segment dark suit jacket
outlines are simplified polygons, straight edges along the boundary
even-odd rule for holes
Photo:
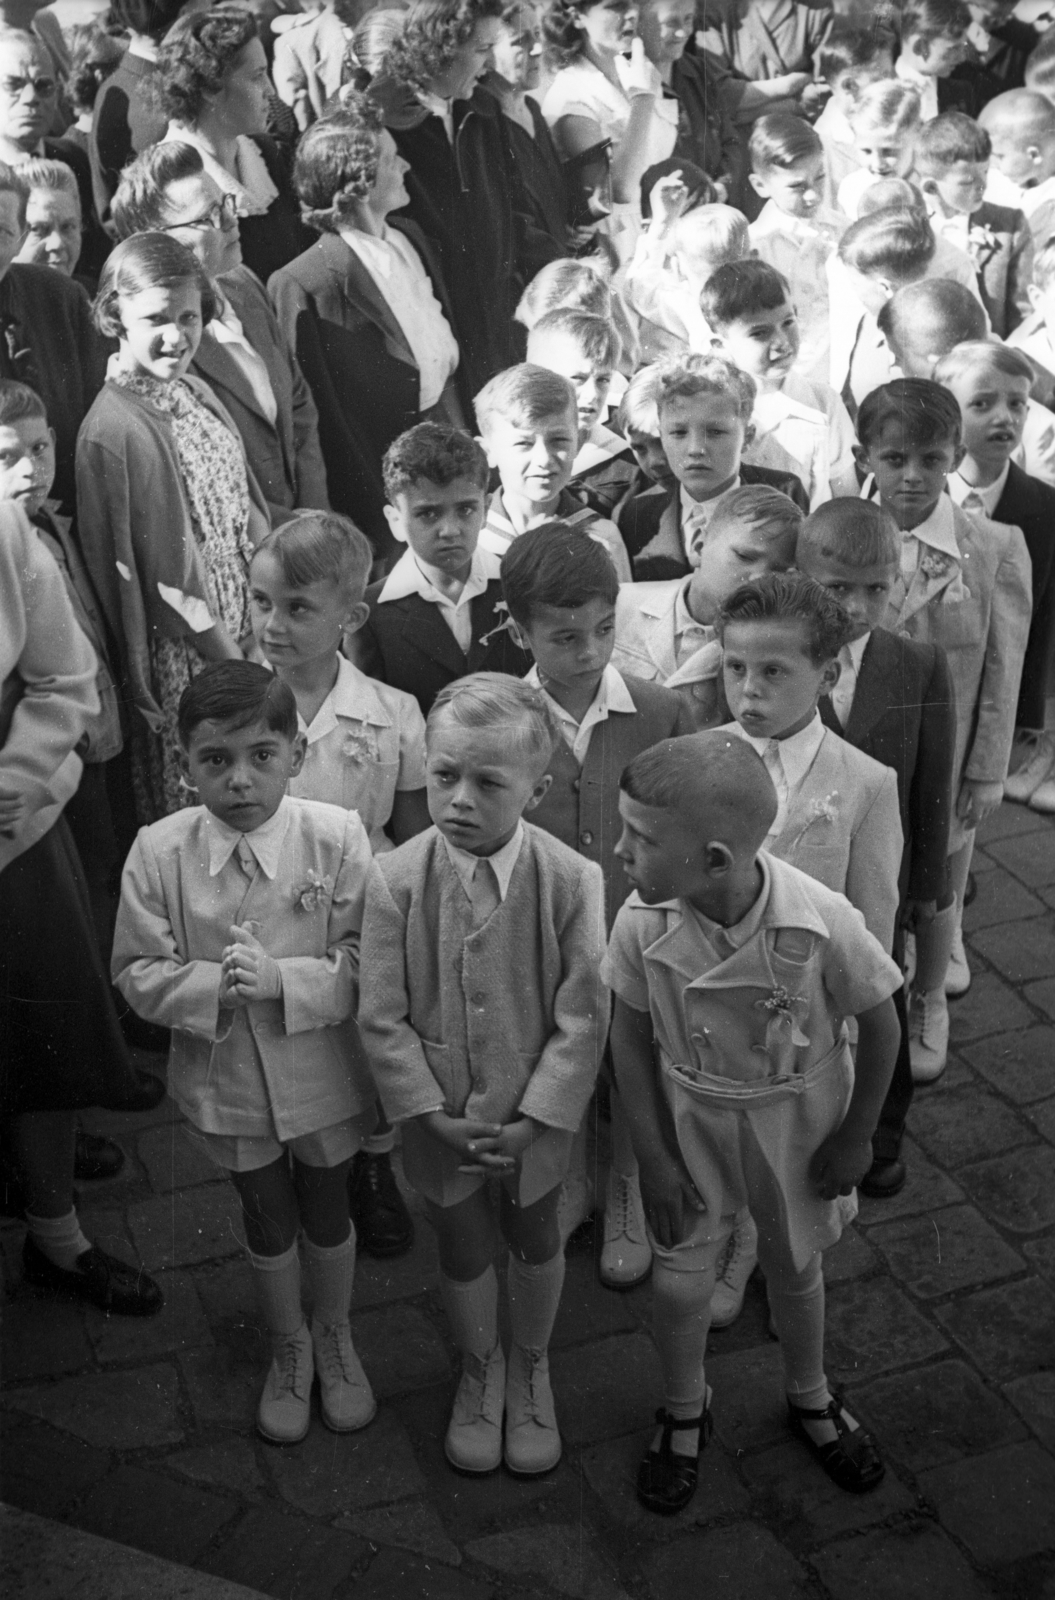
[[[955,733],[955,713],[952,684],[943,650],[934,645],[917,642],[880,628],[873,631],[864,652],[846,730],[842,728],[827,695],[820,700],[822,721],[856,748],[896,772],[904,846],[899,884],[901,899],[936,900],[946,889]]]
[[[975,118],[988,99],[993,97],[988,76],[977,65],[964,63],[962,76],[938,77],[937,83],[938,114],[948,111],[958,111]]]
[[[1004,490],[993,512],[993,521],[1019,526],[1024,536],[1033,569],[1033,601],[1032,618],[1023,667],[1016,721],[1020,727],[1039,728],[1044,726],[1045,698],[1055,652],[1055,488],[1029,475],[1012,463]]]
[[[316,235],[301,219],[299,202],[293,189],[287,157],[274,139],[264,135],[252,136],[257,146],[278,193],[265,213],[238,219],[244,264],[265,284],[272,275],[309,248]]]
[[[530,820],[581,854],[600,865],[605,877],[607,924],[610,929],[616,913],[630,891],[629,881],[613,852],[621,831],[619,811],[619,779],[625,767],[642,751],[663,740],[694,732],[694,727],[680,698],[662,686],[622,674],[636,708],[634,714],[614,711],[594,727],[582,769],[563,738],[559,739],[547,769],[553,780],[540,805],[530,813]]]
[[[324,233],[310,248],[271,277],[268,287],[281,326],[306,378],[318,412],[319,435],[332,508],[353,518],[370,539],[378,556],[389,555],[395,549],[382,511],[385,501],[381,470],[382,455],[397,436],[421,420],[419,370],[397,320],[361,260],[337,234]],[[434,253],[415,223],[392,217],[389,225],[402,231],[419,252],[438,299],[447,310],[446,292]]]
[[[531,668],[532,656],[517,646],[503,624],[506,618],[501,581],[494,578],[483,593],[470,602],[473,642],[468,655],[464,655],[436,605],[415,594],[377,604],[384,580],[372,584],[364,595],[371,610],[366,624],[352,637],[349,647],[357,665],[370,676],[415,696],[425,717],[441,689],[458,678],[481,671],[504,672],[520,678]]]
[[[311,393],[261,283],[248,268],[241,266],[220,277],[219,286],[242,324],[246,337],[266,365],[277,404],[277,417],[273,424],[263,412],[242,369],[226,345],[207,326],[191,369],[208,384],[234,419],[242,439],[248,461],[270,507],[285,512],[297,508],[329,509],[326,474],[319,442],[318,417]]]
[[[671,488],[656,485],[626,502],[619,514],[619,525],[631,562],[635,581],[654,581],[687,575],[691,571],[678,525],[678,484]],[[785,494],[808,515],[808,498],[801,482],[796,476],[744,463],[739,470],[742,484],[765,484]],[[669,507],[674,515],[665,518]]]

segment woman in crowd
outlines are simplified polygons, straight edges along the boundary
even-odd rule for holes
[[[724,87],[728,74],[707,54],[686,54],[686,47],[693,37],[695,22],[695,0],[641,0],[638,28],[646,54],[655,67],[667,93],[676,96],[679,117],[678,132],[673,152],[707,173],[720,187],[717,198],[738,206],[745,188],[748,163],[745,143],[732,118]]]

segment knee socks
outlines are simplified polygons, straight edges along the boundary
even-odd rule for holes
[[[280,1256],[260,1256],[247,1249],[262,1314],[269,1332],[279,1338],[288,1337],[299,1330],[304,1320],[301,1304],[300,1285],[300,1262],[297,1244],[295,1240],[293,1245]]]
[[[303,1249],[312,1290],[314,1320],[326,1326],[335,1326],[348,1321],[356,1257],[356,1237],[354,1228],[350,1226],[348,1238],[340,1245],[329,1247],[316,1246],[305,1234],[303,1241]]]
[[[543,1352],[547,1350],[559,1305],[565,1274],[565,1261],[562,1249],[548,1261],[540,1264],[525,1263],[510,1252],[508,1272],[508,1297],[512,1342],[521,1349]]]
[[[710,1322],[710,1307],[715,1285],[714,1265],[702,1272],[683,1272],[671,1270],[658,1256],[653,1258],[653,1329],[662,1367],[666,1409],[678,1420],[689,1420],[701,1412],[706,1393],[704,1359]]]
[[[798,1273],[788,1264],[764,1263],[770,1306],[781,1345],[787,1395],[795,1404],[807,1409],[822,1409],[830,1398],[823,1363],[824,1315],[824,1285],[821,1256],[818,1250],[803,1271]]]
[[[468,1283],[453,1279],[440,1271],[441,1292],[455,1342],[461,1352],[485,1359],[490,1355],[498,1341],[497,1299],[498,1295],[497,1277],[493,1265],[489,1265],[483,1274]]]

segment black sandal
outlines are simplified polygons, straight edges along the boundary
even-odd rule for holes
[[[637,1494],[640,1501],[648,1510],[661,1515],[673,1515],[685,1508],[694,1496],[698,1477],[698,1457],[712,1434],[713,1425],[709,1407],[706,1403],[701,1415],[693,1419],[677,1420],[661,1407],[656,1413],[656,1421],[663,1429],[658,1449],[650,1448],[640,1466],[637,1478]],[[673,1453],[672,1436],[675,1431],[688,1431],[699,1429],[699,1448],[696,1458]]]
[[[844,1420],[844,1410],[841,1396],[833,1390],[830,1404],[822,1410],[799,1408],[788,1398],[789,1422],[792,1432],[805,1443],[828,1476],[843,1490],[853,1493],[865,1493],[877,1487],[884,1477],[885,1468],[873,1436],[865,1428],[850,1429]],[[819,1444],[812,1438],[804,1425],[804,1421],[831,1421],[839,1436],[834,1440]]]

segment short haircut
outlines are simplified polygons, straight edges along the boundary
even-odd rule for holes
[[[19,165],[19,172],[30,192],[45,191],[64,194],[74,202],[79,217],[82,217],[81,199],[76,176],[71,167],[62,161],[43,158],[33,158]]]
[[[501,731],[507,745],[536,764],[540,776],[549,763],[561,734],[543,691],[523,680],[504,673],[480,672],[463,677],[443,686],[433,703],[426,722],[426,744],[430,740],[442,718],[447,717],[463,727]]]
[[[901,287],[881,308],[877,320],[878,326],[894,352],[919,350],[928,356],[940,357],[960,342],[986,339],[988,330],[985,312],[978,299],[965,285],[950,279],[925,279]]]
[[[749,142],[749,148],[752,170],[757,173],[773,168],[788,169],[807,159],[823,155],[823,143],[813,127],[800,116],[785,112],[774,112],[763,115],[754,122]]]
[[[934,257],[936,246],[935,235],[927,219],[915,212],[881,211],[872,215],[859,218],[848,227],[838,245],[838,257],[847,265],[866,276],[883,274],[896,282],[911,282],[923,276]]]
[[[648,167],[642,175],[640,182],[640,205],[642,220],[651,220],[651,195],[655,185],[664,177],[678,172],[687,191],[687,196],[683,210],[684,215],[701,205],[717,201],[717,191],[712,180],[704,170],[692,162],[671,156]]]
[[[599,369],[614,370],[621,354],[621,341],[615,326],[608,318],[568,308],[558,308],[548,312],[537,321],[529,332],[533,333],[560,332],[573,339],[588,360]]]
[[[992,99],[983,107],[979,117],[982,126],[991,131],[996,128],[1004,129],[1020,150],[1033,140],[1040,138],[1050,139],[1055,129],[1055,106],[1047,96],[1034,87],[1008,90]]]
[[[13,380],[0,380],[0,426],[13,426],[19,422],[27,420],[47,420],[46,406],[39,394],[29,386]]]
[[[725,262],[743,258],[748,248],[749,238],[747,218],[733,207],[716,202],[697,207],[682,214],[671,229],[671,242],[675,251],[690,245],[697,251],[703,253],[717,266]]]
[[[168,235],[159,231],[133,235],[118,245],[104,263],[92,312],[96,328],[104,337],[120,339],[123,332],[119,299],[133,296],[149,288],[161,286],[169,288],[188,282],[195,284],[201,294],[201,310],[203,326],[216,315],[216,293],[203,268],[191,250]]]
[[[730,400],[745,427],[751,419],[757,392],[753,379],[725,358],[717,355],[689,354],[684,356],[669,358],[660,363],[660,391],[657,407],[661,423],[663,412],[672,400],[703,395],[719,396]]]
[[[701,850],[715,837],[734,842],[742,851],[756,850],[768,833],[778,810],[776,791],[761,759],[747,740],[719,729],[664,740],[637,755],[621,773],[620,787],[630,800],[652,809],[670,812],[699,832]]]
[[[204,167],[200,150],[186,141],[173,140],[155,144],[147,148],[123,169],[111,205],[111,216],[119,239],[126,239],[135,234],[162,230],[168,218],[167,188],[173,183],[202,174]]]
[[[941,37],[960,38],[966,33],[971,25],[971,14],[964,0],[908,0],[901,12],[899,25],[902,42],[912,37],[927,41]]]
[[[826,502],[804,519],[798,538],[796,557],[796,565],[804,572],[810,559],[833,561],[848,567],[861,568],[899,565],[901,549],[901,535],[893,516],[876,501],[851,497],[839,497]]]
[[[830,593],[812,580],[797,574],[766,574],[737,588],[720,607],[715,625],[718,636],[723,642],[728,624],[758,621],[801,621],[807,625],[807,656],[816,667],[834,658],[853,633],[853,625],[844,610]]]
[[[921,101],[917,91],[901,80],[892,78],[877,81],[865,87],[847,115],[855,134],[864,130],[889,132],[896,135],[903,134],[918,128],[921,121]]]
[[[979,163],[991,159],[992,146],[989,134],[975,119],[961,112],[949,111],[939,115],[923,125],[916,145],[916,166],[924,177],[939,177],[955,164],[961,162]]]
[[[367,584],[374,554],[366,537],[347,516],[310,509],[275,528],[253,552],[253,559],[263,551],[270,553],[278,562],[286,583],[293,587],[303,587],[316,582],[327,582],[338,587],[348,599],[361,600]]]
[[[337,232],[356,203],[368,196],[375,182],[380,156],[380,135],[383,125],[381,109],[369,96],[349,88],[342,93],[341,105],[310,126],[301,136],[294,159],[293,183],[302,208],[303,221],[320,231]]]
[[[181,695],[177,711],[177,727],[180,744],[187,751],[195,730],[205,721],[226,724],[238,730],[258,722],[291,741],[296,737],[299,725],[295,696],[287,683],[262,665],[244,660],[226,660],[208,666],[195,676]]]
[[[901,426],[912,443],[921,446],[949,442],[959,444],[962,433],[962,419],[959,405],[949,391],[931,379],[903,378],[878,387],[861,401],[857,421],[858,442],[866,449],[879,439],[886,424],[893,420]]]
[[[158,103],[166,116],[184,126],[193,126],[209,97],[219,92],[237,56],[258,34],[256,18],[248,11],[234,4],[220,4],[203,11],[179,17],[165,35],[158,52],[155,86]]]
[[[485,436],[494,417],[503,417],[515,425],[536,425],[546,418],[559,414],[570,414],[577,429],[577,402],[574,388],[570,381],[546,368],[528,363],[522,363],[497,374],[476,395],[473,402],[477,426],[481,434]]]
[[[534,607],[542,605],[563,609],[576,609],[598,598],[614,607],[619,593],[618,577],[606,546],[581,529],[562,522],[551,522],[514,539],[502,558],[501,571],[504,595],[511,617],[521,625],[529,628]]]
[[[619,407],[618,423],[625,434],[636,433],[652,438],[659,438],[658,401],[662,385],[660,363],[652,363],[638,369],[630,380]]]
[[[606,319],[610,318],[612,305],[610,286],[602,270],[586,262],[567,257],[546,263],[534,276],[522,293],[514,314],[514,320],[529,330],[550,312],[563,309],[581,311]]]
[[[1047,238],[1034,254],[1032,268],[1032,284],[1041,289],[1048,289],[1055,280],[1055,234]]]
[[[993,340],[975,340],[959,343],[939,361],[933,374],[935,383],[947,386],[969,372],[981,368],[1009,377],[1027,381],[1032,389],[1036,374],[1032,364],[1024,351]]]
[[[1024,75],[1025,87],[1047,95],[1055,85],[1055,26],[1049,26],[1039,38],[1026,63]]]
[[[926,221],[927,217],[926,201],[921,191],[915,184],[904,178],[893,176],[878,177],[863,191],[858,200],[858,219],[872,216],[881,212],[898,212],[916,215]]]
[[[483,449],[467,431],[444,424],[425,421],[404,432],[388,448],[382,462],[383,480],[387,499],[393,504],[398,495],[423,480],[445,487],[461,476],[470,480],[484,493],[489,484],[489,469]]]
[[[77,113],[91,112],[100,86],[115,70],[124,55],[124,46],[119,40],[110,36],[98,24],[86,23],[72,26],[64,31],[69,48],[70,66],[67,83],[70,100]]]
[[[763,310],[773,310],[791,301],[791,288],[783,275],[767,262],[753,257],[719,266],[705,283],[700,296],[700,308],[706,321],[716,332],[732,323],[753,317]]]
[[[872,64],[884,54],[893,55],[895,40],[878,24],[873,27],[858,27],[845,18],[837,17],[830,32],[815,54],[815,65],[820,78],[830,85],[841,75]]]
[[[30,192],[20,169],[17,170],[0,161],[0,194],[9,193],[16,197],[18,222],[24,227],[27,202]]]
[[[787,495],[768,485],[738,485],[728,490],[715,500],[701,548],[705,555],[708,546],[717,535],[734,525],[749,526],[768,542],[787,542],[792,553],[804,519],[804,512]]]

